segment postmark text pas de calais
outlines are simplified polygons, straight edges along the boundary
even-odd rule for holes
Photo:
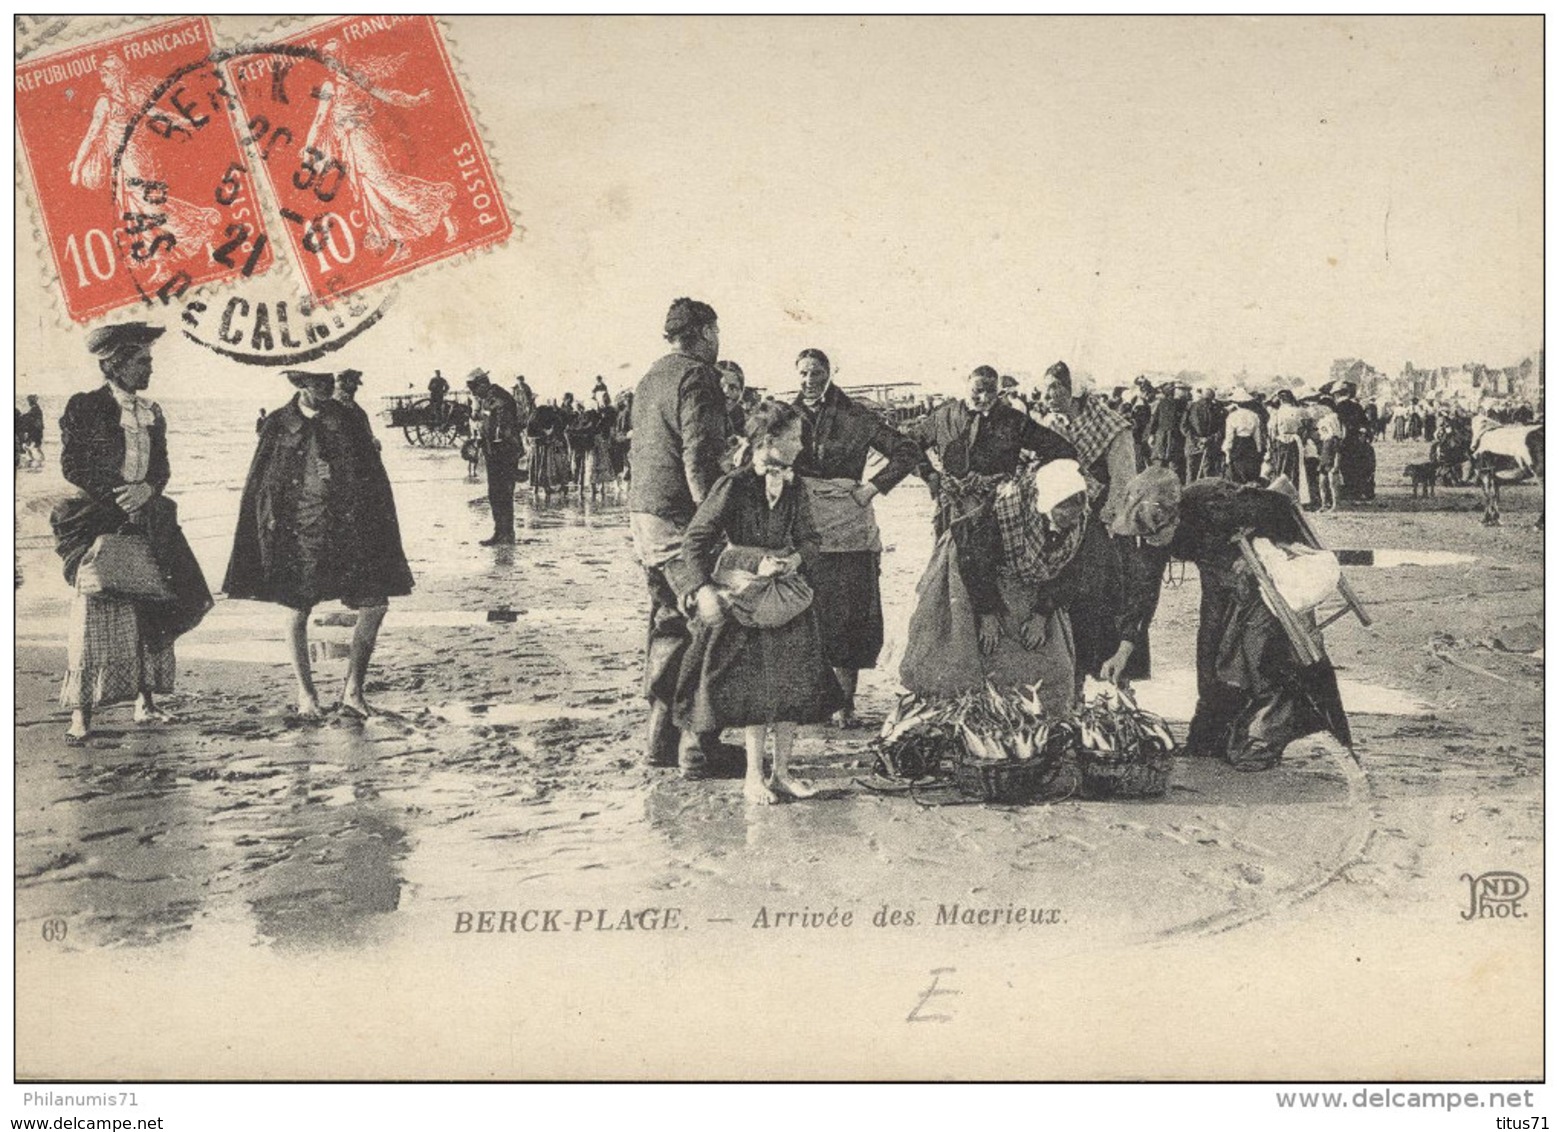
[[[311,295],[324,300],[393,279],[425,265],[506,241],[514,228],[436,20],[428,16],[367,16],[336,19],[270,45],[276,52],[256,51],[229,59],[227,67],[247,125],[246,143],[266,153],[262,166],[277,199],[298,266]],[[273,150],[286,151],[288,160],[277,162]]]

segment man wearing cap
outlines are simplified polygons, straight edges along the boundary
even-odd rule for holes
[[[1217,458],[1220,453],[1223,428],[1223,413],[1211,385],[1204,385],[1199,388],[1197,396],[1187,408],[1181,426],[1185,438],[1187,466],[1187,482],[1220,474],[1222,464]]]
[[[142,536],[173,600],[149,602],[120,597],[111,591],[74,594],[67,645],[68,666],[60,702],[74,713],[67,738],[78,742],[90,732],[93,708],[134,698],[136,722],[155,722],[169,718],[153,703],[153,694],[172,690],[175,673],[174,640],[197,625],[213,605],[205,578],[179,526],[176,505],[164,493],[171,477],[166,422],[160,406],[142,396],[152,377],[151,346],[165,331],[141,321],[96,328],[86,339],[106,382],[99,388],[71,396],[60,422],[61,472],[78,493],[56,505],[50,517],[66,581],[75,587],[83,560],[101,536],[132,532]]]
[[[356,401],[356,393],[362,383],[362,371],[348,368],[335,374],[334,385],[334,397],[350,420],[363,431],[375,450],[381,448],[378,440],[373,437],[373,430],[367,413]]]
[[[493,534],[479,543],[484,546],[512,545],[515,541],[514,496],[522,445],[518,410],[513,395],[492,382],[486,370],[477,367],[467,377],[467,386],[483,414],[480,437],[486,460],[490,509],[493,520]]]
[[[978,617],[981,649],[989,655],[1000,639],[1001,598],[998,592],[996,570],[1000,555],[1000,534],[987,507],[983,518],[954,522],[955,518],[978,511],[981,498],[993,490],[993,485],[982,485],[979,477],[1006,477],[1016,472],[1025,451],[1041,463],[1077,457],[1072,442],[999,401],[999,374],[990,366],[979,366],[968,376],[964,398],[945,401],[906,433],[927,454],[915,471],[926,483],[938,505],[933,526],[939,536],[951,527],[959,552],[959,567]]]
[[[1149,431],[1152,462],[1158,466],[1171,468],[1183,482],[1185,476],[1185,439],[1181,427],[1185,404],[1174,382],[1166,382],[1161,385],[1150,419]]]
[[[651,706],[645,756],[652,766],[680,765],[690,777],[709,770],[709,755],[723,756],[717,734],[677,736],[671,711],[683,659],[690,639],[687,623],[696,580],[682,562],[684,533],[698,506],[720,475],[728,434],[728,416],[717,363],[720,339],[717,313],[708,304],[685,297],[672,302],[664,322],[664,336],[675,348],[652,365],[635,389],[629,460],[632,470],[628,502],[631,534],[650,589],[651,608],[646,650],[645,694]]]

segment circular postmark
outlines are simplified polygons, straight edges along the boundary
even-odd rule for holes
[[[348,286],[342,275],[309,276],[281,255],[272,233],[278,223],[296,228],[289,236],[298,255],[316,255],[327,265],[350,234],[331,206],[347,173],[346,165],[267,113],[247,113],[233,77],[241,68],[270,76],[269,97],[280,106],[309,105],[333,82],[370,87],[368,80],[309,45],[271,44],[216,51],[156,79],[135,79],[127,62],[112,56],[102,64],[104,79],[132,109],[117,139],[108,180],[118,222],[113,242],[143,303],[179,310],[180,328],[187,338],[231,360],[260,366],[297,366],[338,350],[382,320],[394,292],[371,302]],[[310,214],[279,205],[274,185],[280,177],[306,192],[317,209]],[[207,286],[212,266],[225,272],[222,282]]]

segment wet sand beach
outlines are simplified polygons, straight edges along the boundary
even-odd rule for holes
[[[105,962],[172,972],[250,964],[266,971],[403,963],[517,965],[517,948],[495,952],[527,910],[558,910],[557,933],[538,929],[527,964],[563,937],[592,933],[585,971],[624,962],[667,972],[768,947],[790,964],[809,956],[908,956],[927,940],[1007,961],[1026,948],[1059,966],[1121,951],[1184,957],[1276,936],[1400,939],[1454,933],[1469,896],[1462,874],[1506,869],[1538,879],[1542,860],[1542,554],[1535,486],[1505,492],[1505,527],[1482,528],[1471,488],[1415,504],[1384,470],[1404,464],[1413,446],[1381,445],[1381,494],[1374,504],[1312,520],[1328,546],[1399,551],[1376,561],[1453,559],[1347,570],[1376,622],[1371,631],[1345,619],[1327,634],[1355,731],[1357,760],[1324,743],[1297,743],[1276,771],[1244,775],[1218,762],[1179,759],[1164,799],[1006,807],[870,793],[855,782],[871,773],[870,737],[897,694],[896,670],[917,580],[931,550],[930,501],[916,479],[879,502],[888,647],[860,687],[866,730],[803,729],[796,761],[826,792],[813,802],[749,809],[735,780],[691,781],[641,765],[640,651],[647,603],[620,496],[536,506],[522,489],[519,545],[494,551],[475,544],[488,530],[484,485],[468,481],[458,452],[414,450],[378,423],[418,588],[390,607],[366,694],[386,714],[363,724],[338,713],[315,725],[291,714],[279,609],[225,599],[180,646],[174,725],[136,727],[126,706],[101,713],[102,733],[80,749],[65,746],[58,695],[67,594],[47,540],[47,503],[61,489],[53,446],[48,471],[21,478],[16,694],[16,922],[19,972],[55,975]],[[180,442],[180,407],[172,404],[174,495],[214,590],[221,579],[248,446],[245,417]],[[1197,577],[1177,564],[1152,631],[1155,676],[1139,693],[1182,737],[1192,706]],[[334,605],[316,610],[317,678],[327,706],[337,700],[352,615]],[[18,1048],[24,1069],[56,1070],[57,1040]],[[1534,917],[1470,946],[1511,947],[1541,931]],[[517,1072],[512,1056],[495,1051],[473,1074]],[[772,926],[777,913],[817,913],[819,927]],[[901,916],[894,944],[869,926],[876,914]],[[44,925],[62,922],[66,938],[44,942]],[[134,1063],[127,1050],[102,1063]]]

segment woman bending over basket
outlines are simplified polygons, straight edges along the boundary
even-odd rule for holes
[[[1223,758],[1241,770],[1264,770],[1276,765],[1288,743],[1315,732],[1328,731],[1344,746],[1351,746],[1351,733],[1333,669],[1310,614],[1299,615],[1318,661],[1304,664],[1262,593],[1235,540],[1239,537],[1261,537],[1283,545],[1306,541],[1297,507],[1288,496],[1262,488],[1204,479],[1183,489],[1143,472],[1129,484],[1113,529],[1117,536],[1135,540],[1149,577],[1158,577],[1169,556],[1196,563],[1200,577],[1201,601],[1196,650],[1198,697],[1185,754]],[[1144,641],[1152,610],[1148,608],[1137,631]]]
[[[754,804],[812,796],[812,785],[790,776],[788,764],[798,724],[820,724],[845,705],[845,697],[824,658],[807,572],[820,546],[804,494],[791,471],[802,447],[801,418],[795,407],[768,401],[749,414],[750,459],[716,481],[686,530],[683,552],[691,586],[683,602],[696,617],[675,695],[674,720],[683,733],[717,732],[726,727],[743,727],[746,750],[745,797]],[[770,733],[774,741],[774,772],[766,779],[763,773],[765,746]]]

